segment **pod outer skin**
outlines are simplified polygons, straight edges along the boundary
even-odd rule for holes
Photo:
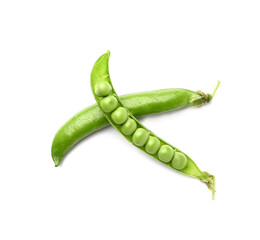
[[[58,166],[68,151],[78,142],[93,132],[110,125],[104,116],[97,104],[93,104],[79,112],[64,124],[58,131],[53,139],[51,151],[53,160],[56,166]],[[164,112],[190,106],[194,100],[202,99],[202,96],[190,90],[174,88],[166,89],[122,95],[120,99],[125,106],[132,112],[135,117],[137,117]]]

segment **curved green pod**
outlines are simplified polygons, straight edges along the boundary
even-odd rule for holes
[[[102,109],[100,102],[105,98],[111,96],[115,97],[117,100],[117,108],[111,112],[102,112],[111,125],[115,128],[130,142],[138,148],[159,161],[175,170],[187,175],[197,178],[204,182],[213,193],[213,199],[214,197],[215,178],[206,172],[202,172],[191,158],[181,151],[160,138],[140,123],[134,116],[129,109],[125,106],[116,93],[111,82],[110,78],[108,65],[110,54],[109,50],[97,60],[91,72],[91,86],[93,94],[100,108]],[[124,134],[121,129],[129,120],[134,121],[136,125],[131,134]],[[148,144],[149,136],[159,140],[159,149],[156,145],[156,151],[147,150],[146,144]],[[98,95],[96,90],[99,86],[104,84],[105,82],[107,87],[102,95],[103,96]],[[211,94],[209,98],[214,97]],[[151,144],[148,145],[151,149]],[[145,107],[143,109],[145,112]]]
[[[196,92],[190,90],[177,88],[169,88],[171,89],[166,89],[151,91],[135,93],[120,96],[120,98],[123,103],[132,113],[135,117],[139,117],[169,111],[186,107],[190,105],[197,106],[201,105],[207,102],[209,102],[210,98],[208,94],[205,94],[200,91]],[[55,166],[59,166],[64,157],[74,146],[78,142],[92,133],[109,125],[110,125],[96,103],[79,112],[66,122],[56,133],[52,143],[51,152]]]

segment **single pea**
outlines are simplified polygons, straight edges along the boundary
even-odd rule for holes
[[[128,119],[122,126],[121,129],[120,129],[123,134],[128,136],[132,134],[133,134],[137,127],[137,125],[135,121],[133,119],[129,118]]]
[[[111,115],[112,120],[117,124],[122,124],[127,120],[128,116],[128,114],[125,108],[121,107],[118,107]]]
[[[132,140],[135,145],[139,146],[143,146],[147,141],[149,136],[149,132],[146,130],[142,128],[138,128],[133,135]]]
[[[95,94],[100,97],[106,96],[109,95],[112,90],[112,89],[111,85],[107,82],[106,81],[102,81],[102,82],[97,83],[94,88]]]
[[[160,142],[158,138],[151,136],[150,135],[148,141],[145,146],[145,151],[151,154],[154,154],[159,150],[160,146]]]
[[[187,164],[187,158],[184,154],[179,152],[175,152],[174,159],[173,157],[172,163],[172,167],[174,167],[176,169],[180,170],[185,168]]]
[[[111,112],[116,109],[116,108],[118,104],[118,103],[117,99],[113,96],[109,96],[104,98],[100,101],[100,104],[103,111],[107,113]]]
[[[170,162],[172,160],[174,153],[174,152],[173,148],[168,145],[163,145],[160,149],[158,153],[158,156],[161,161],[166,162]]]

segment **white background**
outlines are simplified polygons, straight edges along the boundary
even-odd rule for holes
[[[64,239],[118,240],[169,239],[259,239],[259,170],[260,166],[259,149],[260,26],[259,1],[115,1],[9,1],[0,2],[0,104],[1,108],[0,129],[0,239]],[[188,108],[174,112],[145,117],[141,120],[148,128],[192,157],[200,169],[215,174],[217,186],[216,200],[212,202],[210,191],[197,180],[177,173],[152,159],[130,144],[111,127],[102,130],[86,138],[69,153],[60,167],[55,168],[51,158],[51,144],[56,131],[77,112],[95,102],[90,89],[90,73],[95,60],[107,50],[111,50],[110,65],[111,79],[118,94],[176,87],[212,92],[218,79],[222,81],[213,102],[200,108]]]

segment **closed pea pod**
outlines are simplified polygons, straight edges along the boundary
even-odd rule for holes
[[[135,117],[139,117],[152,114],[156,114],[167,111],[183,108],[191,105],[195,106],[199,106],[208,102],[211,100],[214,94],[205,94],[200,91],[195,92],[190,90],[177,88],[171,88],[130,94],[119,96],[122,102],[131,112]],[[102,111],[97,104],[94,104],[86,108],[79,112],[67,121],[56,133],[52,143],[51,152],[55,166],[59,166],[59,165],[68,151],[74,147],[79,141],[94,132],[109,125],[109,123],[103,114],[102,110],[111,111],[104,108],[108,106],[107,102],[101,106]],[[103,98],[107,100],[107,97]]]
[[[132,114],[124,105],[119,98],[113,88],[109,75],[108,64],[110,53],[109,50],[106,54],[102,55],[99,59],[95,64],[92,70],[91,77],[91,83],[92,91],[96,100],[99,106],[103,98],[95,94],[95,88],[101,83],[105,80],[111,87],[111,91],[110,95],[112,95],[117,99],[118,103],[118,109],[120,109],[120,114],[114,114],[115,110],[112,114],[103,112],[105,116],[112,126],[114,126],[121,134],[120,128],[117,124],[125,122],[128,116],[135,121],[137,126],[137,130],[131,135],[123,135],[126,139],[135,145],[140,149],[153,157],[163,163],[177,171],[197,178],[206,183],[208,187],[213,193],[213,198],[215,190],[214,188],[215,180],[214,176],[211,175],[206,172],[202,172],[197,166],[192,159],[178,149],[172,146],[157,136],[149,130],[144,127]],[[147,144],[149,137],[149,135],[156,138],[160,141],[160,149],[158,150],[158,154],[152,154],[146,151],[145,144]],[[174,155],[177,154],[175,161],[174,159]]]

